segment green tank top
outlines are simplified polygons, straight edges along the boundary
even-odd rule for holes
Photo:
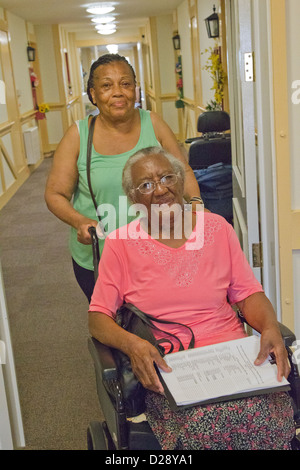
[[[139,139],[137,145],[129,151],[121,154],[113,155],[102,155],[96,152],[93,146],[91,156],[91,181],[94,194],[97,202],[101,207],[104,212],[101,215],[104,224],[108,232],[114,231],[113,230],[130,222],[134,217],[127,217],[129,204],[122,188],[122,172],[125,164],[129,157],[137,151],[147,147],[160,145],[156,138],[153,127],[149,111],[139,109],[141,124],[141,130]],[[90,194],[87,182],[86,167],[86,153],[88,134],[88,116],[79,122],[80,146],[80,152],[77,163],[79,175],[78,183],[73,200],[73,207],[80,213],[91,219],[98,220],[96,213]],[[83,245],[77,241],[77,231],[73,228],[71,228],[69,244],[71,255],[77,264],[89,270],[93,270],[93,266],[92,249],[91,245]],[[105,240],[99,240],[100,254],[102,251]]]

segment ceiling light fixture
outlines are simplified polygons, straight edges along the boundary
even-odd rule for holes
[[[100,23],[104,24],[109,23],[115,20],[115,17],[111,16],[104,16],[100,17],[95,17],[90,20],[95,23]]]
[[[103,3],[101,4],[92,4],[85,10],[89,13],[96,14],[107,14],[115,10],[115,7],[108,3]]]
[[[95,27],[98,31],[100,29],[104,30],[107,30],[116,29],[116,25],[114,24],[96,24]]]
[[[116,29],[105,30],[99,29],[98,31],[97,29],[97,33],[103,35],[108,35],[112,34],[116,32]]]

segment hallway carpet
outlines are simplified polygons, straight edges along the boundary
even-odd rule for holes
[[[47,158],[29,178],[4,208],[0,212],[0,253],[10,328],[13,346],[27,450],[86,450],[86,430],[90,420],[103,419],[97,397],[93,364],[87,348],[88,329],[87,324],[88,302],[75,281],[68,249],[68,241],[69,227],[49,212],[44,201],[44,191],[46,179],[52,163],[52,158]]]

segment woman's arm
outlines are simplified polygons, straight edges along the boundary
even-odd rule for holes
[[[287,378],[290,372],[290,368],[286,349],[284,345],[276,317],[276,315],[271,303],[263,292],[258,292],[251,295],[242,301],[237,303],[238,308],[240,309],[247,322],[252,327],[261,334],[261,341],[260,350],[255,363],[256,365],[260,365],[266,360],[270,353],[274,353],[278,370],[278,380],[281,381],[283,376]]]
[[[88,229],[92,225],[97,226],[97,221],[88,218],[76,211],[70,202],[76,187],[78,179],[77,162],[80,146],[80,140],[76,123],[70,127],[61,141],[54,155],[53,164],[50,174],[47,181],[45,192],[45,200],[50,211],[60,219],[77,230],[78,236],[78,241],[84,244],[91,244],[91,238]]]
[[[105,314],[98,312],[89,312],[89,329],[92,336],[102,343],[106,345],[120,350],[129,356],[131,363],[133,372],[144,387],[158,393],[164,393],[163,387],[154,368],[154,363],[166,372],[171,371],[155,347],[148,342],[129,332],[120,327],[112,318]]]
[[[188,163],[188,157],[186,153],[185,149],[180,146],[174,134],[168,125],[164,121],[157,113],[151,112],[151,118],[155,134],[162,147],[177,158],[184,163],[186,171],[185,192],[185,198],[188,202],[192,196],[200,196],[200,191],[199,186],[192,169]]]

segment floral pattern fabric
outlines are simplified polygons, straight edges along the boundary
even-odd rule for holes
[[[147,408],[146,414],[149,423],[163,450],[290,450],[292,440],[295,434],[293,412],[289,394],[280,392],[202,406],[196,406],[175,412],[170,409],[167,399],[163,396],[152,392],[147,392],[146,400]]]

